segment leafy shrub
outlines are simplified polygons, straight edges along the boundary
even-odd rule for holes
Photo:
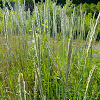
[[[85,30],[86,36],[87,34],[90,29],[90,22],[92,19],[92,13],[88,13],[87,17],[86,15],[85,26]]]
[[[0,20],[4,19],[3,18],[3,11],[0,7]]]
[[[99,12],[100,9],[100,1],[98,2],[96,7]]]
[[[4,22],[3,21],[3,11],[0,7],[0,34],[1,32],[2,31]]]
[[[90,6],[90,10],[92,13],[96,13],[97,11],[97,7],[95,6],[98,6],[93,3],[91,3]]]
[[[3,33],[4,23],[4,22],[0,20],[0,34]]]
[[[88,14],[90,12],[90,8],[89,4],[85,3],[84,3],[81,8],[82,8],[83,12],[87,11]]]
[[[97,28],[98,32],[97,40],[100,40],[100,23],[98,26],[98,30]]]

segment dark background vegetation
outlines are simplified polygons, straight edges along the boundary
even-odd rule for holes
[[[76,5],[80,4],[80,3],[84,4],[85,3],[89,4],[93,3],[94,5],[98,3],[100,0],[72,0],[72,3]],[[66,0],[52,0],[52,1],[57,2],[57,6],[59,3],[60,5],[64,5],[66,2]],[[27,8],[28,7],[32,7],[30,6],[33,5],[33,0],[25,0],[26,3]],[[12,6],[16,3],[15,2],[19,1],[17,0],[8,0],[11,2]],[[43,1],[45,2],[45,0],[35,0],[36,3]],[[1,9],[3,7],[2,3],[2,0],[0,0],[0,5]],[[19,0],[23,2],[24,0]]]
[[[88,14],[90,12],[93,14],[95,12],[97,16],[99,9],[100,11],[100,1],[98,0],[70,0],[68,1],[72,1],[72,2],[76,7],[77,5],[77,9],[79,5],[82,4],[83,10],[86,10]],[[28,9],[29,7],[32,12],[34,8],[33,0],[25,0],[26,12]],[[66,0],[53,0],[51,1],[56,2],[57,5],[61,5],[62,7],[67,3]],[[17,3],[18,1],[18,0],[9,0],[12,6],[13,8],[16,1]],[[45,0],[35,0],[36,4],[37,3],[42,1],[45,2]],[[2,0],[0,0],[0,7],[3,8]],[[24,0],[19,0],[22,2],[24,2]],[[7,1],[6,4],[8,7]]]

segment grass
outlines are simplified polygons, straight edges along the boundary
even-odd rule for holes
[[[92,23],[93,27],[91,29],[91,34],[93,35],[88,35],[87,41],[84,41],[82,33],[84,28],[84,17],[83,19],[84,14],[77,17],[80,18],[79,22],[75,24],[76,21],[74,17],[75,9],[73,11],[72,15],[68,16],[66,13],[66,7],[62,8],[58,11],[62,13],[60,20],[60,24],[59,26],[61,29],[59,33],[57,31],[57,25],[58,25],[56,17],[56,11],[57,7],[54,3],[52,8],[53,14],[53,18],[51,13],[48,12],[51,10],[47,6],[49,2],[45,2],[45,11],[38,12],[41,10],[35,6],[34,17],[30,23],[30,15],[26,16],[27,12],[25,12],[22,5],[20,11],[17,9],[13,10],[11,7],[11,13],[5,11],[8,9],[4,7],[4,14],[5,12],[4,19],[5,23],[3,26],[4,28],[0,37],[0,96],[1,100],[3,99],[8,100],[35,100],[33,99],[40,100],[65,100],[69,99],[74,100],[88,99],[87,100],[93,99],[99,100],[100,92],[100,83],[98,83],[100,80],[100,63],[99,50],[95,50],[92,46],[94,46],[95,40],[97,35],[95,30],[100,19],[100,15],[98,15],[97,23]],[[75,30],[78,25],[77,32],[77,36],[74,41]],[[98,55],[93,58],[92,56],[95,51]],[[53,33],[50,31],[52,27]],[[66,19],[67,16],[67,21]]]

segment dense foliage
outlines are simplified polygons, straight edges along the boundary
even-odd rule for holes
[[[90,28],[90,23],[89,22],[92,17],[90,16],[93,16],[95,14],[94,18],[97,18],[98,13],[100,9],[100,2],[96,3],[98,4],[91,3],[93,2],[92,0],[90,4],[85,3],[87,2],[84,3],[83,1],[77,0],[77,2],[74,0],[73,2],[70,0],[66,0],[66,5],[64,0],[60,1],[62,0],[55,1],[57,0],[51,0],[56,2],[56,4],[65,5],[66,6],[67,4],[67,15],[71,13],[72,13],[73,9],[73,7],[76,5],[72,4],[76,2],[76,4],[81,2],[82,3],[84,4],[78,4],[75,9],[76,9],[76,13],[79,14],[80,12],[80,6],[82,11],[84,14],[86,10],[86,16],[85,29],[86,27],[85,31],[86,35],[87,35]],[[33,8],[34,10],[34,5],[33,0],[25,0],[25,9],[27,12],[30,7],[30,11],[33,12],[34,12]],[[12,6],[14,7],[15,3],[18,3],[18,0],[9,0]],[[44,4],[42,3],[40,3],[42,2],[45,0],[41,0],[42,1],[40,2],[39,1],[39,0],[36,0],[36,4],[38,2],[37,6],[38,5],[41,6],[41,10]],[[99,33],[97,39],[97,40],[100,39],[100,30],[99,32],[100,28],[100,25],[98,31]],[[9,9],[10,9],[8,4],[6,0],[6,7],[7,5]],[[0,12],[0,18],[2,18],[2,12]],[[58,12],[57,16],[58,14],[58,21],[59,19],[60,14]],[[2,2],[2,0],[0,1],[1,3],[1,7],[3,7]],[[20,0],[20,1],[24,3],[24,0]],[[52,11],[49,12],[54,13]],[[51,3],[53,3],[52,1]],[[1,23],[2,25],[2,22]]]
[[[98,0],[72,0],[74,4],[86,3],[91,4],[92,3],[96,4],[100,1]]]

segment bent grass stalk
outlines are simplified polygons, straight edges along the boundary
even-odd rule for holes
[[[25,86],[25,82],[23,78],[23,74],[19,72],[18,80],[19,86],[19,96],[21,100],[26,100],[26,93]]]
[[[96,68],[95,64],[94,66],[91,70],[89,74],[89,76],[87,82],[86,88],[84,96],[84,99],[82,100],[86,100],[86,97],[88,90],[90,82],[91,82],[92,76]]]
[[[92,40],[95,40],[96,29],[98,25],[98,23],[100,19],[100,11],[99,14],[97,18],[96,23],[92,31],[91,32],[91,37],[90,35],[88,46],[87,51],[87,55],[88,57],[88,55],[90,48],[92,45],[94,41]],[[87,58],[87,57],[86,57],[86,58]]]
[[[71,34],[70,39],[68,45],[68,53],[67,60],[66,73],[66,85],[67,87],[67,82],[70,70],[71,62],[72,49],[73,38]]]

